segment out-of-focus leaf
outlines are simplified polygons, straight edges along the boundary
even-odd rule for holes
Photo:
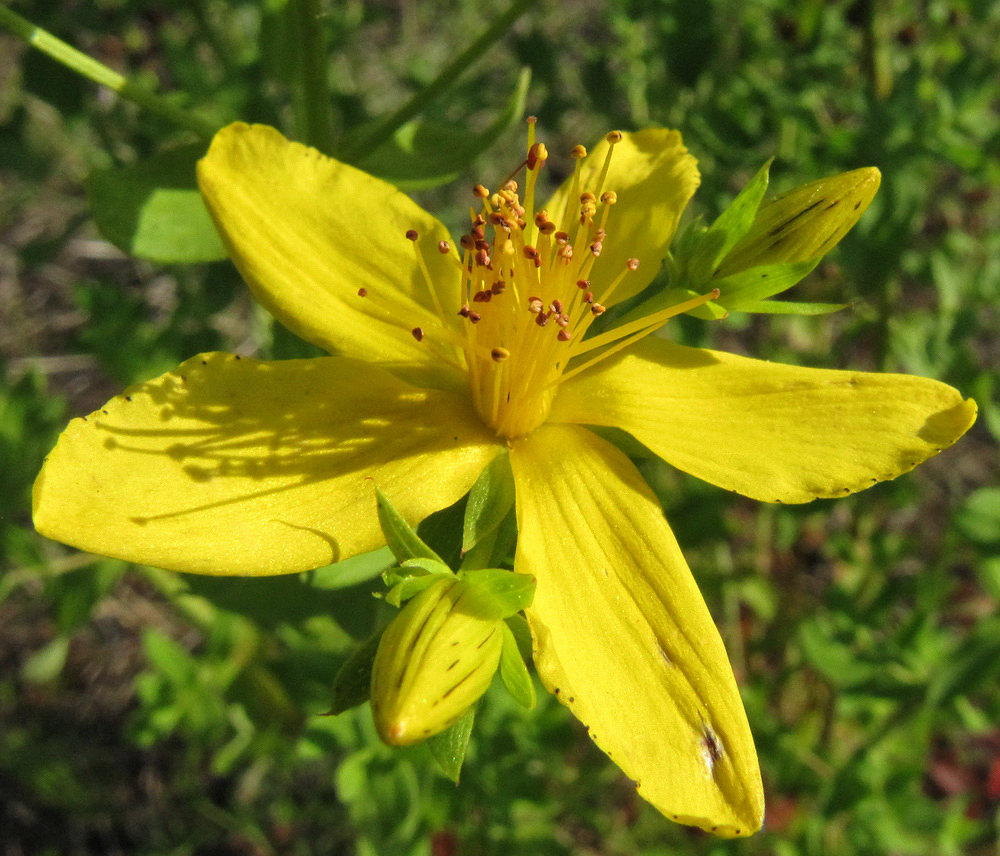
[[[139,163],[95,171],[87,181],[93,216],[103,236],[126,254],[161,263],[194,263],[226,259],[226,252],[201,197],[195,178],[195,164],[205,151],[205,144],[199,143],[167,150]]]
[[[1000,488],[981,488],[970,495],[957,512],[955,518],[956,525],[965,537],[979,545],[994,547],[1000,547]]]
[[[516,87],[504,109],[486,129],[474,134],[466,127],[441,125],[426,121],[416,121],[403,125],[390,141],[362,157],[356,165],[363,169],[392,183],[402,190],[417,190],[441,185],[457,179],[480,153],[491,145],[500,134],[523,116],[530,73],[526,68],[521,73]]]

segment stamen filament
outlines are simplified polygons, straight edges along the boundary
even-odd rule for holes
[[[709,293],[672,306],[607,331],[582,342],[579,347],[573,349],[570,357],[577,357],[612,343],[637,331],[642,331],[643,335],[656,329],[671,318],[718,298],[720,294],[719,289],[714,289]],[[576,374],[579,369],[574,369],[570,374]]]
[[[406,233],[406,237],[412,242],[417,260],[428,289],[431,295],[437,315],[443,325],[445,322],[445,315],[436,289],[425,260],[418,245],[418,240],[419,236],[415,230],[410,230]]]

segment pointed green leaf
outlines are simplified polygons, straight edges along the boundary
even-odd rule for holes
[[[338,671],[333,681],[330,715],[337,715],[368,701],[370,695],[372,666],[381,636],[380,631],[354,649]]]
[[[377,510],[380,524],[388,545],[398,562],[402,562],[408,559],[423,558],[431,559],[444,564],[440,556],[424,543],[391,504],[385,495],[376,487]]]
[[[391,587],[384,597],[386,602],[398,608],[406,601],[412,598],[441,578],[439,574],[427,574],[423,575],[408,575],[400,577],[396,576],[385,580]]]
[[[536,703],[536,698],[534,684],[521,653],[516,638],[506,622],[503,626],[504,637],[500,663],[500,675],[508,691],[517,703],[526,708],[533,709]]]
[[[768,300],[753,302],[741,306],[738,311],[748,313],[802,315],[808,316],[828,314],[840,311],[848,306],[848,304],[842,304],[811,302]]]
[[[739,272],[727,277],[713,280],[711,284],[720,290],[720,297],[715,302],[726,309],[736,311],[742,311],[745,305],[755,303],[787,290],[796,284],[814,269],[820,259],[813,259],[806,261],[772,264],[755,267]]]
[[[475,705],[473,705],[451,726],[444,731],[428,739],[427,744],[433,757],[444,774],[457,785],[459,781],[460,773],[467,751],[475,718]]]
[[[384,547],[374,551],[353,556],[331,565],[322,567],[308,573],[310,587],[321,589],[330,590],[346,588],[371,579],[380,575],[396,561],[389,548]]]
[[[469,551],[486,535],[495,530],[503,520],[513,506],[515,496],[513,479],[507,450],[503,449],[485,468],[471,489],[466,507],[463,529],[463,552]]]
[[[501,524],[477,542],[475,546],[462,557],[461,570],[475,570],[513,564],[513,554],[516,546],[517,536],[516,516],[512,507]]]
[[[461,571],[459,577],[468,584],[472,593],[476,595],[475,601],[471,601],[481,612],[482,619],[507,618],[530,606],[534,596],[535,584],[534,577],[502,569],[484,569],[472,571]]]
[[[193,263],[223,260],[227,254],[204,204],[196,183],[195,162],[205,154],[206,144],[198,143],[167,150],[139,163],[95,171],[90,176],[87,184],[93,216],[100,231],[105,238],[127,254],[161,263]]]
[[[522,657],[526,661],[531,659],[533,655],[533,642],[529,625],[526,618],[523,615],[517,614],[505,619],[506,625],[510,628],[516,641]]]
[[[772,158],[768,160],[701,238],[688,264],[689,282],[693,287],[698,287],[712,276],[720,262],[750,229],[767,189]]]
[[[419,557],[420,558],[407,559],[401,562],[401,567],[417,574],[443,574],[448,575],[453,573],[451,569],[444,563],[434,559]]]

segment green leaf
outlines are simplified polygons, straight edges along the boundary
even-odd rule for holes
[[[1000,487],[979,488],[968,497],[956,513],[955,520],[958,529],[967,539],[980,546],[994,549],[1000,546]]]
[[[475,705],[471,705],[454,724],[442,732],[428,739],[427,744],[433,757],[444,774],[457,785],[459,781],[461,768],[467,752],[475,717]]]
[[[503,569],[494,569],[460,571],[459,576],[482,600],[483,613],[481,617],[485,619],[500,618],[507,618],[530,606],[534,596],[535,584],[534,577]]]
[[[392,588],[385,596],[385,601],[399,608],[403,602],[413,597],[442,576],[453,576],[452,570],[444,563],[431,559],[418,558],[403,561],[401,568],[392,569],[383,575],[384,582]]]
[[[416,533],[395,509],[387,498],[376,486],[377,510],[380,524],[388,545],[398,562],[402,562],[408,559],[424,558],[431,559],[443,564],[441,557],[422,541]]]
[[[782,314],[811,316],[829,314],[845,309],[850,304],[844,304],[770,300],[752,302],[740,307],[738,311],[747,313],[768,314]]]
[[[452,570],[444,563],[435,559],[423,558],[406,559],[400,563],[403,569],[411,570],[415,573],[422,572],[426,574],[451,574]]]
[[[377,577],[394,564],[395,558],[388,546],[377,550],[348,558],[336,563],[308,572],[308,578],[311,586],[318,589],[333,590],[345,588]]]
[[[198,190],[194,166],[206,149],[204,142],[167,150],[139,163],[94,171],[87,182],[93,216],[102,235],[126,254],[161,263],[196,263],[225,259],[227,254]]]
[[[720,297],[715,303],[731,311],[746,311],[744,307],[758,302],[791,288],[813,270],[818,263],[818,258],[807,261],[771,264],[754,267],[711,282],[712,286],[720,290]]]
[[[383,598],[386,602],[398,608],[406,601],[412,598],[442,577],[434,573],[425,575],[409,575],[400,577],[396,575],[386,577],[386,584],[392,586]]]
[[[533,643],[530,628],[526,619],[523,615],[517,614],[504,619],[507,627],[512,631],[522,657],[526,661],[532,659],[533,653]]]
[[[515,498],[514,483],[507,450],[503,449],[484,469],[470,491],[463,524],[463,553],[471,550],[484,536],[496,530],[513,506]]]
[[[372,666],[381,636],[381,630],[354,649],[337,673],[333,682],[330,715],[337,715],[368,701],[370,695]]]
[[[33,652],[24,662],[21,668],[21,677],[29,683],[40,684],[48,683],[56,679],[62,671],[66,661],[70,643],[70,635],[58,635],[42,648]]]
[[[767,189],[772,158],[767,161],[727,208],[701,236],[687,265],[689,284],[696,288],[710,279],[721,261],[744,235],[749,231]]]
[[[534,684],[521,653],[516,639],[510,627],[505,623],[503,627],[503,645],[500,662],[500,675],[508,691],[517,703],[528,709],[533,709],[536,703],[536,698]]]
[[[471,134],[467,126],[447,126],[426,121],[414,121],[402,126],[393,136],[389,142],[362,156],[354,165],[392,183],[402,190],[410,191],[438,186],[455,180],[461,176],[480,153],[494,143],[499,135],[523,116],[530,72],[526,69],[521,72],[516,89],[509,98],[503,110],[487,128],[478,134]]]
[[[461,570],[473,570],[513,565],[513,554],[516,547],[517,537],[516,516],[513,507],[497,528],[484,537],[462,557]]]

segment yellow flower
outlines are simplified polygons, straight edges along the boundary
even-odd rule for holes
[[[241,576],[302,572],[382,545],[369,476],[410,523],[462,498],[500,449],[508,447],[515,484],[519,535],[514,569],[538,580],[529,619],[537,670],[547,688],[585,724],[596,743],[635,781],[640,794],[670,818],[724,835],[750,835],[763,821],[763,795],[752,739],[724,646],[654,495],[628,458],[587,426],[623,428],[667,462],[721,487],[769,502],[798,502],[850,493],[901,474],[954,442],[975,419],[975,404],[941,383],[916,377],[798,368],[677,345],[647,334],[711,294],[585,339],[588,327],[604,309],[642,290],[661,266],[682,211],[700,181],[695,163],[674,131],[610,134],[588,158],[578,146],[575,171],[541,211],[534,202],[535,181],[547,154],[541,144],[531,144],[523,187],[477,188],[471,229],[456,245],[439,222],[389,185],[260,126],[236,124],[219,133],[198,172],[203,195],[233,258],[257,299],[290,329],[336,356],[268,363],[224,354],[200,355],[154,381],[139,385],[67,428],[36,483],[34,515],[39,532],[86,550],[188,572]]]

